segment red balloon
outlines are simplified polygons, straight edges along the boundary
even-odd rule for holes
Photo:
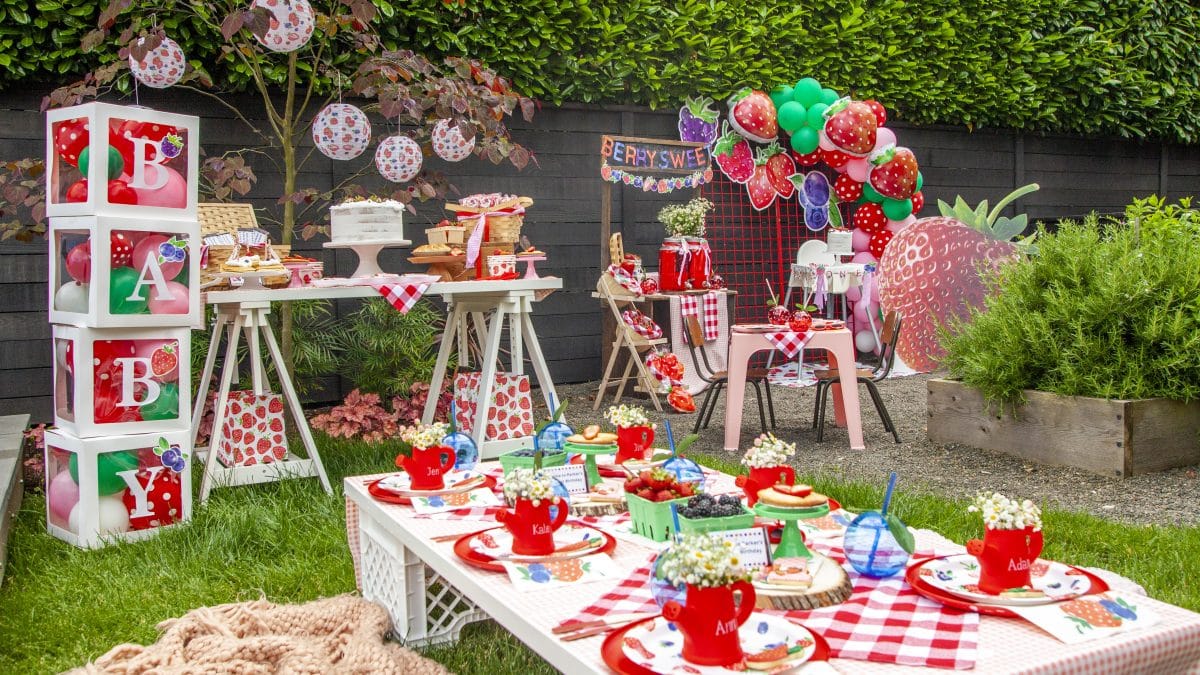
[[[67,254],[65,262],[66,269],[69,275],[76,281],[87,284],[90,280],[90,267],[91,263],[90,250],[90,241],[86,241],[72,248]]]
[[[844,167],[852,158],[851,156],[838,150],[831,150],[819,149],[823,160],[832,168],[837,169]]]
[[[113,231],[110,236],[110,256],[112,268],[125,267],[132,267],[134,247],[128,233],[123,231]]]
[[[883,257],[884,251],[894,235],[891,231],[884,228],[873,233],[869,242],[869,249],[872,255],[879,259]]]
[[[146,515],[132,516],[137,508],[137,502],[131,490],[125,490],[123,496],[124,504],[131,514],[130,523],[132,530],[141,530],[168,525],[182,518],[182,488],[180,475],[164,467],[156,475],[152,483],[147,487],[146,506],[150,513]],[[151,479],[151,471],[147,468],[142,468],[135,476],[137,482],[144,487]],[[158,457],[151,455],[150,467],[157,465],[161,462]]]
[[[804,154],[797,153],[792,150],[791,154],[796,163],[802,166],[815,166],[821,159],[821,154],[820,150],[814,150],[813,152]]]
[[[96,384],[98,388],[107,384],[111,381],[114,374],[119,376],[119,371],[114,360],[121,358],[134,357],[136,353],[136,343],[131,340],[94,340],[92,344],[93,352],[93,362],[96,380]],[[109,377],[100,377],[104,375]]]
[[[65,201],[69,203],[79,203],[86,202],[88,198],[88,182],[86,178],[74,183],[67,188],[65,195]]]
[[[868,202],[859,206],[854,215],[853,221],[855,226],[867,232],[874,233],[886,228],[888,220],[880,204],[872,202]]]
[[[887,121],[887,116],[885,106],[874,100],[867,100],[863,102],[870,108],[876,119],[878,127],[881,127],[885,125]]]
[[[125,182],[119,179],[109,180],[108,187],[108,202],[111,204],[123,204],[136,205],[138,202],[138,194]]]
[[[912,204],[912,212],[914,215],[921,211],[926,202],[922,192],[916,192],[911,196]]]
[[[77,166],[80,152],[88,145],[89,139],[87,118],[76,118],[55,124],[55,148],[61,158],[72,166]]]
[[[834,191],[838,199],[842,202],[854,202],[861,198],[863,190],[863,183],[855,180],[847,174],[840,174],[834,182]]]
[[[121,399],[119,376],[118,372],[118,380],[113,384],[106,384],[94,388],[93,397],[94,418],[97,423],[142,422],[141,412],[139,406],[122,406],[118,404]]]

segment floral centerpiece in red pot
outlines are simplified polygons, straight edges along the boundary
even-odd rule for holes
[[[615,460],[618,464],[631,460],[645,460],[651,457],[655,427],[650,424],[646,411],[642,407],[623,404],[609,407],[604,417],[617,429],[618,452]]]
[[[659,253],[659,289],[666,291],[691,290],[710,287],[712,272],[711,252],[707,241],[704,237],[706,230],[705,222],[706,214],[714,208],[713,203],[704,198],[695,198],[685,204],[673,204],[663,208],[658,215],[659,219],[665,226],[668,236],[664,241]]]
[[[1009,589],[1030,587],[1031,571],[1043,545],[1041,509],[1029,499],[1018,501],[997,493],[979,495],[967,510],[980,513],[984,522],[985,532],[983,540],[973,539],[967,543],[967,552],[978,559],[980,564],[979,589],[986,593],[997,594]]]
[[[440,490],[444,488],[443,476],[454,467],[456,456],[453,449],[441,443],[448,433],[449,427],[446,423],[427,424],[419,424],[409,427],[403,427],[400,431],[401,451],[396,458],[396,465],[408,472],[411,478],[411,490]]]
[[[749,468],[749,476],[737,476],[736,485],[742,488],[751,507],[756,503],[758,491],[771,487],[777,484],[793,485],[795,478],[795,469],[788,464],[796,450],[796,445],[782,440],[770,433],[763,433],[755,439],[752,446],[744,455],[741,463]]]
[[[742,663],[745,657],[740,644],[738,629],[754,609],[756,597],[749,575],[740,562],[736,549],[731,541],[711,535],[686,535],[661,554],[655,567],[658,578],[671,585],[687,588],[682,603],[677,599],[668,600],[662,607],[662,617],[676,624],[683,636],[682,658],[693,664],[709,666],[728,666]]]
[[[514,503],[514,510],[500,509],[495,518],[513,535],[513,553],[523,555],[549,555],[555,551],[554,533],[566,520],[569,510],[554,490],[554,479],[539,469],[517,468],[505,475],[503,489],[506,498]]]

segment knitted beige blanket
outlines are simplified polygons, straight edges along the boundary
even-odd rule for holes
[[[344,595],[297,605],[277,605],[264,600],[198,608],[177,619],[166,620],[156,627],[163,633],[156,643],[146,646],[131,644],[118,645],[94,662],[72,672],[76,674],[121,674],[188,675],[227,674],[252,675],[272,673],[297,674],[322,674],[391,673],[413,675],[441,675],[450,673],[443,666],[384,639],[391,622],[384,608],[357,597]]]

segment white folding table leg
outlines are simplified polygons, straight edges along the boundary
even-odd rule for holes
[[[482,350],[488,334],[487,313],[479,311],[474,311],[469,313],[470,325],[466,314],[464,314],[462,329],[464,335],[468,333],[470,326],[473,325],[476,337],[480,349]]]
[[[448,364],[449,356],[455,342],[455,335],[463,333],[461,323],[463,319],[464,312],[460,303],[453,303],[453,308],[445,326],[436,362],[431,376],[430,391],[422,416],[422,424],[431,424],[436,411],[436,407]],[[465,352],[459,351],[460,364],[464,356]]]
[[[273,360],[284,396],[290,407],[298,431],[310,459],[316,468],[320,482],[327,494],[332,494],[332,489],[306,418],[298,395],[292,383],[291,376],[285,365],[284,359],[268,322],[267,314],[269,305],[262,310],[258,310],[259,325],[262,329]]]
[[[245,324],[245,316],[239,313],[234,319],[230,328],[226,353],[222,368],[221,382],[218,391],[218,397],[214,404],[214,417],[213,426],[209,439],[209,447],[202,477],[199,501],[203,504],[211,491],[219,460],[217,455],[220,444],[228,399],[233,374],[238,368],[237,349],[242,328]]]
[[[502,303],[497,306],[488,330],[486,342],[480,364],[476,418],[473,422],[471,435],[477,447],[482,451],[486,433],[486,428],[500,345],[503,326],[507,312],[506,303]],[[431,395],[430,400],[435,400]]]
[[[510,357],[510,367],[512,373],[519,374],[524,374],[524,349],[522,331],[523,318],[526,314],[522,306],[517,311],[509,315],[510,347],[511,352]]]
[[[520,320],[523,325],[532,367],[536,376],[548,409],[553,412],[554,403],[562,403],[558,397],[535,330],[533,326],[531,300],[526,297],[522,302],[522,310],[520,316]]]
[[[262,358],[260,338],[260,328],[257,324],[248,326],[245,329],[250,360],[250,365],[252,377],[252,384],[256,397],[265,393],[264,382],[264,370]],[[270,331],[269,325],[262,330]],[[265,315],[262,320],[266,320]]]
[[[214,324],[202,373],[196,395],[191,424],[192,441],[194,442],[203,416],[208,390],[211,385],[214,372],[216,357],[220,347],[223,331],[229,317],[218,309],[214,317]]]

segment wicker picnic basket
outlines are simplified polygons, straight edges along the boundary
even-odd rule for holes
[[[515,197],[489,207],[479,207],[456,203],[449,203],[445,205],[446,210],[455,212],[461,224],[466,226],[465,236],[468,241],[482,219],[472,216],[485,213],[490,213],[518,208],[525,209],[534,203],[530,197]],[[518,214],[487,217],[489,241],[494,242],[502,242],[515,243],[519,241],[524,218],[523,214]]]
[[[202,237],[226,232],[235,237],[238,229],[259,227],[252,204],[219,203],[199,203],[196,208]],[[233,245],[209,245],[208,250],[207,264],[201,271],[201,286],[207,289],[217,289],[228,286],[228,280],[214,276],[221,272],[221,265],[228,260],[237,247]],[[290,282],[290,274],[285,271],[279,275],[262,279],[265,286],[272,287],[284,287]],[[290,251],[290,246],[282,245],[270,246],[280,258],[285,257]]]

